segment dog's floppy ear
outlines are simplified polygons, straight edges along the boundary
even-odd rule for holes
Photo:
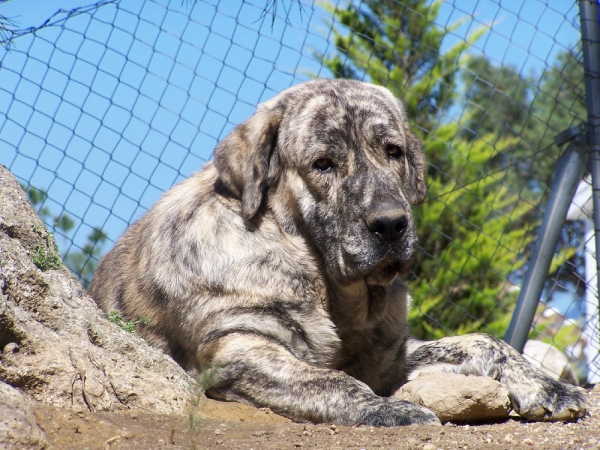
[[[408,130],[406,130],[406,164],[405,177],[403,186],[403,190],[406,197],[413,206],[419,205],[423,203],[427,196],[427,188],[425,183],[426,167],[426,161],[425,156],[421,142]]]
[[[277,136],[283,113],[282,109],[271,101],[259,106],[256,113],[249,119],[235,128],[216,148],[214,154],[214,162],[222,182],[234,195],[241,199],[242,211],[242,217],[246,220],[252,219],[257,213],[262,201],[269,183],[274,181],[273,177],[279,172],[273,165],[277,165],[277,159],[273,154],[276,144]]]

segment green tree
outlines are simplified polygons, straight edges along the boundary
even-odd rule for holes
[[[467,136],[476,136],[485,133],[501,136],[514,136],[518,138],[515,144],[501,153],[501,159],[491,162],[507,169],[511,185],[525,198],[543,206],[549,186],[554,176],[556,162],[563,149],[555,144],[553,137],[570,126],[586,122],[585,90],[583,65],[575,52],[564,51],[538,76],[523,77],[512,68],[504,66],[497,67],[482,57],[472,58],[463,72],[464,89],[466,93],[464,110],[470,119],[467,123]],[[582,265],[577,260],[584,256],[574,250],[581,226],[576,223],[567,223],[561,237],[560,248],[574,266]],[[561,278],[571,278],[577,275],[563,267],[557,267]]]
[[[329,3],[325,7],[334,15],[336,25],[332,34],[337,49],[332,55],[323,55],[323,62],[336,76],[362,79],[389,87],[406,105],[409,116],[415,119],[415,130],[423,140],[429,163],[428,177],[429,201],[414,211],[420,235],[421,251],[415,262],[411,287],[414,294],[414,306],[410,316],[413,334],[422,338],[437,338],[458,332],[486,331],[501,337],[505,332],[516,297],[508,280],[510,275],[524,264],[522,255],[531,239],[530,231],[534,226],[529,204],[520,202],[518,193],[503,183],[507,173],[500,166],[488,171],[488,161],[496,159],[516,144],[517,139],[509,134],[497,137],[492,128],[475,135],[461,131],[474,124],[475,118],[468,113],[459,121],[449,122],[445,114],[457,99],[459,69],[469,65],[468,49],[486,30],[480,29],[445,52],[441,52],[443,40],[463,22],[442,28],[435,24],[442,1],[408,0],[393,2],[379,0],[365,0],[358,4],[350,3],[340,9]]]
[[[531,118],[523,132],[524,147],[517,152],[517,159],[529,161],[528,173],[536,182],[536,186],[541,192],[551,186],[557,159],[563,149],[554,143],[554,137],[567,128],[587,122],[587,114],[585,92],[584,70],[580,52],[580,44],[573,50],[559,53],[553,63],[543,71],[536,83],[540,87],[531,104]],[[584,297],[585,285],[582,277],[584,269],[584,228],[582,222],[566,222],[562,228],[558,248],[559,256],[551,269],[550,276],[546,283],[546,289],[551,301],[558,286],[566,287],[573,295],[573,302],[580,301]],[[557,329],[539,324],[535,329],[543,334],[540,338],[551,342],[555,345],[566,347],[573,344],[581,338],[580,330],[574,333],[575,326],[566,324]]]
[[[524,77],[510,67],[493,65],[482,57],[472,58],[463,72],[464,89],[466,93],[464,109],[468,117],[466,134],[472,136],[489,133],[497,137],[512,136],[518,137],[516,144],[502,152],[501,158],[491,163],[508,170],[511,185],[527,200],[537,203],[545,199],[554,176],[556,162],[563,149],[554,143],[554,137],[570,126],[586,122],[585,90],[583,65],[575,52],[565,51],[558,54],[553,64],[549,66],[538,76]]]
[[[506,65],[496,66],[483,56],[474,56],[467,60],[465,66],[461,68],[462,88],[464,95],[461,99],[462,112],[465,126],[459,132],[462,138],[469,140],[477,139],[486,136],[494,142],[499,139],[515,138],[513,145],[507,146],[493,158],[485,163],[485,169],[487,173],[499,170],[505,171],[505,183],[510,184],[515,192],[519,192],[522,197],[533,203],[539,198],[539,189],[534,189],[529,172],[531,167],[530,162],[523,153],[522,148],[532,148],[522,137],[524,130],[530,125],[530,117],[533,80],[523,76],[512,67]]]
[[[503,183],[507,172],[482,173],[481,167],[515,143],[516,139],[503,139],[491,145],[493,135],[485,135],[478,139],[468,140],[456,138],[463,126],[457,121],[438,126],[433,132],[435,139],[425,146],[428,153],[442,152],[447,153],[444,176],[431,176],[428,182],[430,197],[423,207],[416,209],[415,216],[420,234],[421,256],[413,270],[415,278],[411,284],[416,306],[409,314],[413,331],[418,337],[439,338],[448,334],[484,331],[500,337],[505,333],[517,295],[509,279],[511,274],[520,269],[526,261],[521,257],[531,239],[531,230],[537,225],[527,220],[532,206],[519,200],[519,196]],[[445,142],[453,142],[450,150]]]
[[[540,193],[545,193],[552,181],[556,161],[562,149],[554,143],[554,136],[569,127],[586,121],[585,92],[583,66],[576,53],[567,51],[558,54],[554,63],[543,71],[540,76],[523,76],[510,66],[496,66],[483,57],[472,57],[461,71],[465,95],[464,108],[466,129],[462,131],[465,137],[472,138],[486,134],[494,135],[496,139],[504,137],[518,137],[516,144],[502,152],[497,159],[491,162],[496,167],[508,168],[511,175],[511,183],[526,197],[531,200],[540,198]]]
[[[107,236],[100,228],[94,227],[88,236],[83,246],[80,250],[69,250],[61,255],[65,264],[71,271],[77,275],[80,282],[85,289],[89,287],[99,259],[102,253],[103,247],[107,240]],[[45,204],[48,197],[47,191],[31,186],[27,187],[22,185],[27,194],[28,198],[40,217],[45,223],[66,236],[75,228],[75,221],[67,214],[54,215]]]
[[[571,126],[587,122],[587,115],[585,95],[584,68],[576,50],[559,53],[554,63],[543,71],[536,83],[540,87],[531,104],[531,114],[523,133],[524,144],[515,157],[521,160],[527,159],[530,163],[527,171],[532,177],[540,182],[542,188],[551,185],[555,164],[561,150],[554,142],[554,136]]]
[[[415,119],[416,126],[424,130],[431,130],[443,112],[451,106],[455,98],[458,63],[465,50],[485,32],[485,28],[479,29],[444,53],[440,52],[443,40],[464,22],[460,21],[444,29],[434,23],[443,1],[409,0],[392,2],[385,0],[369,0],[358,3],[350,2],[343,8],[329,3],[323,5],[341,26],[332,28],[336,52],[332,55],[320,55],[324,65],[332,71],[336,77],[360,79],[366,78],[373,83],[385,86],[403,100],[409,116]]]
[[[510,67],[496,66],[482,58],[472,58],[462,76],[467,100],[464,105],[467,116],[478,119],[469,122],[466,136],[476,136],[483,132],[491,133],[498,137],[514,135],[517,139],[514,145],[507,148],[490,164],[507,171],[508,180],[515,191],[520,192],[520,197],[540,206],[531,212],[541,218],[554,176],[557,159],[564,148],[555,144],[553,137],[570,126],[586,122],[584,72],[579,50],[577,46],[573,51],[562,51],[539,75],[533,74],[523,77]],[[555,257],[546,282],[542,300],[552,305],[554,300],[564,301],[565,295],[571,296],[571,312],[580,306],[587,286],[583,283],[584,261],[584,225],[580,222],[566,222],[562,228]],[[573,321],[566,322],[557,327],[555,319],[545,319],[543,314],[548,306],[540,304],[537,311],[532,337],[549,343],[562,349],[576,348],[582,339],[581,325]],[[519,281],[527,268],[527,263],[511,275],[513,280]],[[585,371],[580,371],[580,378],[585,382]]]
[[[467,139],[473,139],[483,135],[490,135],[500,137],[513,137],[520,136],[529,116],[529,110],[531,94],[531,80],[525,78],[512,67],[504,65],[498,67],[494,65],[486,58],[482,56],[474,56],[467,60],[465,66],[461,68],[461,77],[465,94],[463,99],[466,116],[465,128],[461,131]]]

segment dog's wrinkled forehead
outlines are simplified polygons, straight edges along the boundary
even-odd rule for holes
[[[405,130],[406,117],[401,102],[385,88],[352,80],[314,80],[289,89],[265,104],[279,103],[284,105],[285,111],[283,120],[295,135],[327,141],[341,138],[354,139],[358,137],[350,134],[355,133],[361,134],[368,130],[378,133],[393,133],[403,137]]]

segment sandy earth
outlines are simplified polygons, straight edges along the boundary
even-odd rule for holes
[[[600,449],[600,386],[588,394],[590,415],[576,423],[529,423],[514,418],[501,423],[473,425],[417,426],[394,428],[350,427],[293,423],[267,410],[260,410],[238,404],[207,401],[202,407],[203,418],[195,429],[194,437],[197,449],[288,449],[309,448],[332,449],[377,449],[381,448],[436,449],[496,449],[527,448],[554,449]],[[187,417],[161,415],[138,412],[109,412],[69,411],[46,406],[36,406],[35,413],[53,449],[186,449],[193,448]]]

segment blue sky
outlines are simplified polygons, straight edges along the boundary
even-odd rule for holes
[[[500,63],[506,63],[521,68],[541,70],[551,56],[561,49],[571,48],[578,38],[578,7],[576,1],[551,0],[446,0],[442,7],[438,23],[444,26],[466,18],[471,18],[457,32],[457,37],[461,38],[471,30],[481,24],[494,24],[492,32],[475,46],[478,50]],[[88,0],[10,0],[0,4],[0,13],[17,21],[21,28],[40,25],[60,9],[69,10],[80,7],[86,7],[93,3]],[[283,8],[290,9],[290,19],[300,28],[306,28],[298,11],[298,5],[290,0],[279,0],[279,17]],[[233,16],[243,2],[239,0],[232,0],[220,3],[219,10]],[[172,3],[171,7],[180,6],[182,11],[190,11],[192,0]],[[256,12],[267,0],[254,0],[245,3],[256,5]],[[303,9],[310,8],[313,2],[302,0]],[[198,6],[205,2],[197,1]],[[342,0],[335,3],[343,4]]]
[[[137,218],[156,201],[162,192],[200,168],[211,157],[212,149],[233,127],[251,115],[256,105],[290,86],[308,79],[308,73],[329,76],[314,57],[314,51],[329,52],[327,14],[311,2],[280,1],[275,21],[262,14],[264,0],[196,1],[124,1],[90,9],[86,0],[13,0],[0,4],[0,13],[14,20],[20,28],[39,26],[57,11],[82,7],[84,12],[66,19],[65,12],[53,17],[60,24],[18,37],[11,52],[0,51],[0,163],[8,166],[19,179],[49,191],[48,206],[56,213],[66,212],[76,219],[75,243],[83,243],[92,226],[101,226],[114,241],[132,220]],[[473,52],[484,54],[498,64],[509,64],[525,74],[541,72],[560,50],[570,49],[579,40],[577,3],[563,0],[536,1],[457,0],[444,2],[438,21],[441,26],[465,20],[445,44],[448,48],[484,24],[492,29],[474,45]],[[68,244],[68,239],[59,239],[59,246]]]
[[[444,2],[440,16],[440,26],[455,22],[466,17],[472,17],[457,32],[457,37],[461,38],[482,24],[491,25],[491,30],[474,45],[474,49],[484,55],[497,64],[509,64],[522,73],[534,71],[539,73],[558,52],[571,49],[579,39],[579,14],[577,2],[566,0],[550,0],[544,1],[528,0],[454,0]]]

